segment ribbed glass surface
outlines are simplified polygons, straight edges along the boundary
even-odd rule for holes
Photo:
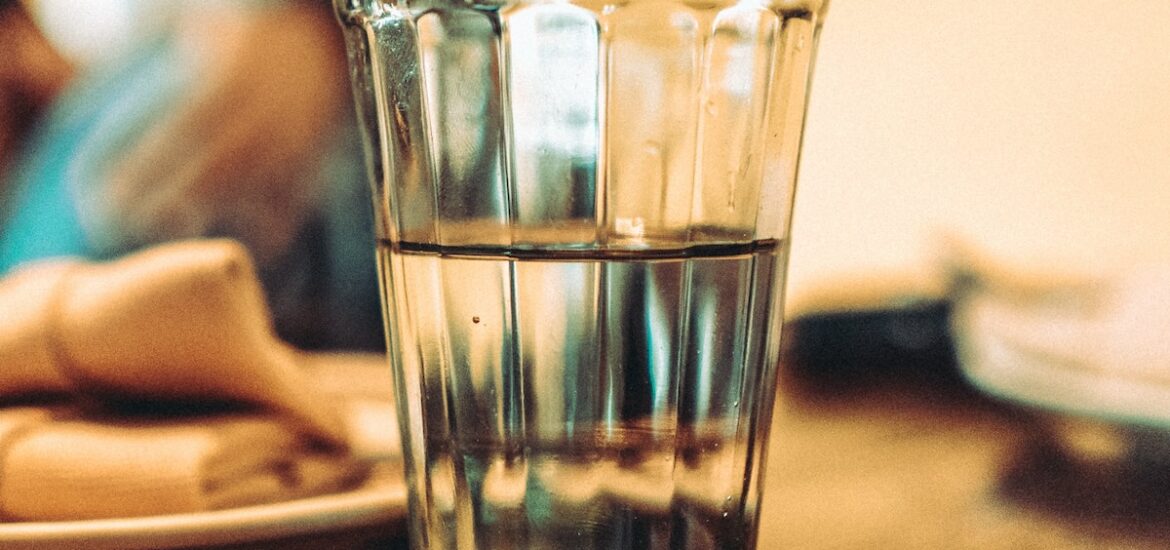
[[[415,548],[754,548],[762,457],[775,385],[789,221],[812,58],[823,5],[819,2],[693,2],[653,0],[622,2],[341,2],[337,9],[346,31],[378,215],[379,251],[391,361],[395,372],[411,504],[411,537]]]

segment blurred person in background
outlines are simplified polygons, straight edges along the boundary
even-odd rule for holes
[[[232,237],[247,246],[256,261],[280,337],[304,349],[381,349],[383,345],[374,259],[372,210],[349,91],[344,45],[328,1],[260,0],[180,2],[166,26],[114,58],[79,71],[45,37],[20,1],[0,0],[0,111],[0,276],[28,261],[68,254],[102,261],[154,244],[185,238]]]

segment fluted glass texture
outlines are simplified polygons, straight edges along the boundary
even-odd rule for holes
[[[336,0],[337,12],[345,30],[375,206],[388,341],[395,376],[410,498],[412,543],[417,548],[753,548],[761,471],[774,390],[789,221],[813,56],[826,3],[820,0],[731,1],[407,1]]]

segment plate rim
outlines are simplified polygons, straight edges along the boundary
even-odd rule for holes
[[[0,547],[15,550],[32,549],[43,550],[72,549],[83,543],[85,548],[94,550],[111,549],[130,550],[199,547],[253,542],[390,523],[402,520],[406,513],[406,486],[399,482],[369,483],[350,491],[269,504],[201,512],[138,517],[50,522],[24,522],[0,523]]]

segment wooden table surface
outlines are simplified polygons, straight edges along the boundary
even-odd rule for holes
[[[1170,462],[1138,464],[1118,459],[1116,432],[1085,424],[1055,424],[1052,418],[995,401],[968,390],[925,386],[858,388],[814,396],[785,383],[774,418],[760,530],[759,549],[837,550],[870,549],[914,550],[963,549],[1061,550],[1170,548]],[[394,530],[359,534],[347,548],[405,548],[405,542]],[[321,537],[291,542],[287,548],[339,547],[343,540],[327,533]],[[1074,454],[1069,446],[1073,434],[1080,443]]]
[[[769,447],[759,545],[760,550],[943,549],[1125,549],[1170,548],[1170,437],[1160,433],[1146,434],[1144,455],[1121,453],[1127,441],[1115,427],[1065,421],[989,398],[952,376],[890,376],[823,383],[783,369]],[[401,525],[387,525],[356,532],[324,533],[280,542],[266,541],[231,549],[406,548]]]
[[[790,382],[781,386],[781,402],[774,417],[761,523],[760,548],[829,549],[1033,549],[1170,548],[1170,459],[1153,450],[1137,461],[1118,429],[1080,421],[1066,421],[990,399],[964,388],[890,384],[820,392]],[[1160,433],[1151,438],[1166,441]]]

